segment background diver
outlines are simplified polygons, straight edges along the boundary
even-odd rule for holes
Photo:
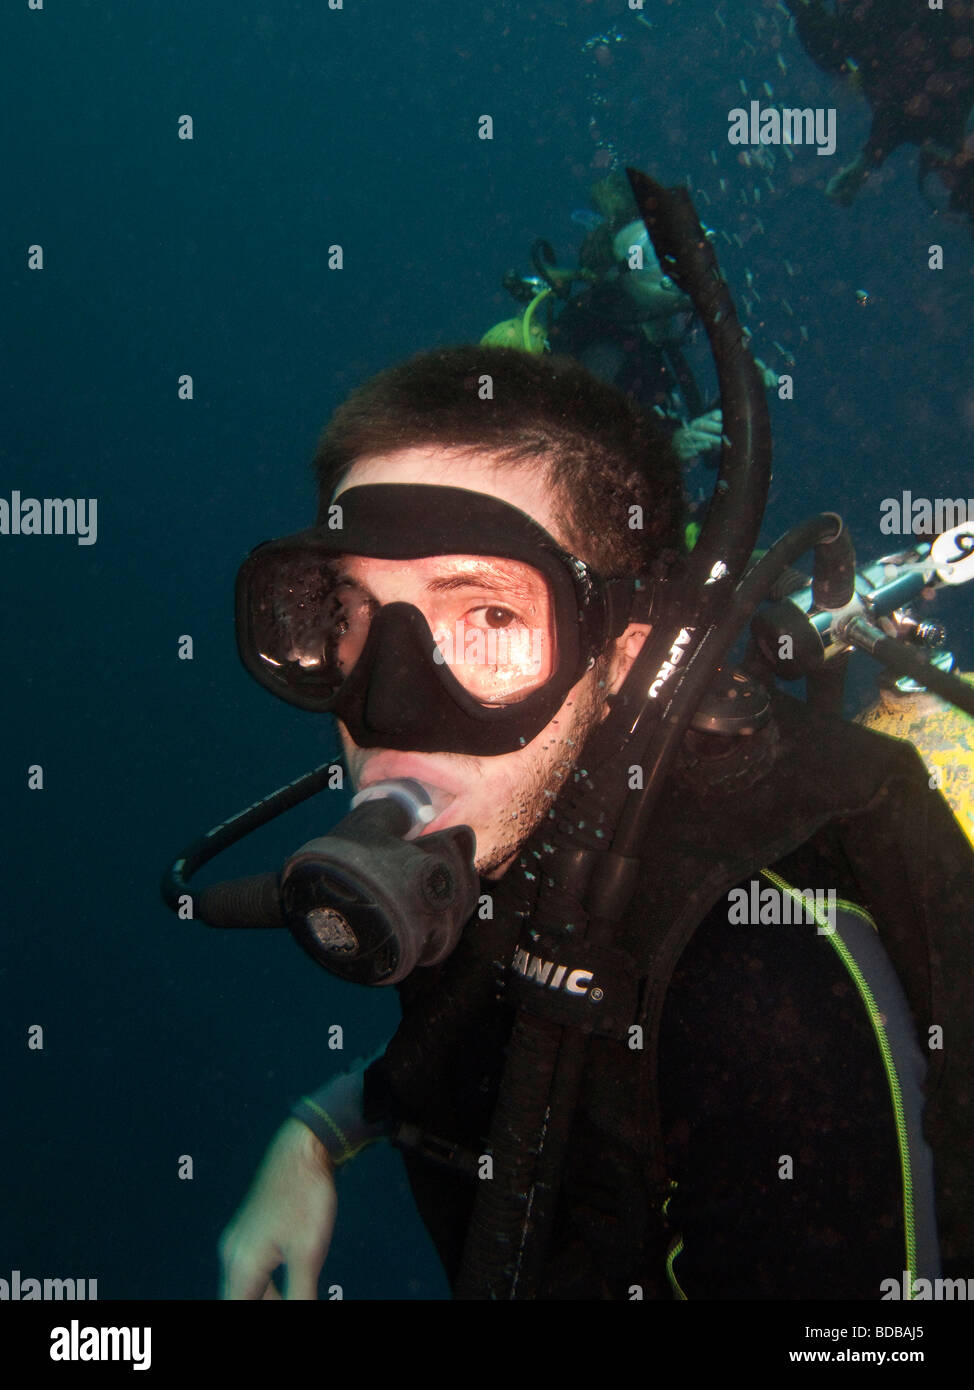
[[[484,336],[484,343],[566,353],[635,402],[642,410],[658,415],[680,460],[686,464],[699,457],[712,464],[721,444],[722,427],[719,405],[706,402],[683,350],[694,324],[693,304],[660,266],[623,170],[619,169],[592,185],[589,196],[598,215],[585,214],[588,230],[580,249],[578,267],[572,270],[544,263],[542,257],[552,249],[544,242],[536,242],[532,255],[539,275],[525,278],[509,272],[504,283],[515,296],[528,303],[549,286],[548,307],[558,309],[543,329],[541,312],[532,313],[526,333],[523,317],[498,324]],[[757,359],[766,387],[777,387],[778,376]],[[582,282],[581,292],[569,294],[575,282]],[[638,267],[630,264],[637,256],[642,262]]]
[[[974,3],[970,0],[948,0],[938,11],[912,0],[836,0],[832,9],[819,0],[785,0],[795,19],[798,36],[811,59],[826,72],[847,76],[859,86],[873,113],[869,135],[860,153],[831,179],[825,190],[831,199],[849,206],[865,182],[902,143],[919,145],[918,183],[923,191],[928,174],[936,172],[949,193],[949,210],[966,217],[974,229],[974,147],[964,138],[974,99]]]

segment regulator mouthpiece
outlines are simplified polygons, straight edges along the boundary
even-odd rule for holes
[[[477,905],[479,879],[474,865],[475,837],[469,826],[454,827],[423,837],[421,829],[433,819],[432,800],[424,787],[414,779],[394,779],[366,788],[354,798],[351,812],[329,834],[307,843],[286,863],[280,882],[285,921],[298,943],[320,964],[338,976],[358,984],[387,985],[397,984],[419,966],[437,965],[454,950],[464,925]]]
[[[357,793],[351,800],[352,809],[369,802],[389,798],[399,802],[411,819],[410,828],[401,836],[406,841],[412,840],[421,833],[423,828],[436,817],[432,798],[427,790],[418,780],[411,779],[389,779],[373,784]]]

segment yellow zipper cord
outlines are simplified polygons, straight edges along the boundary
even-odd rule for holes
[[[688,1301],[686,1295],[682,1289],[673,1268],[674,1261],[684,1248],[682,1236],[678,1236],[671,1244],[666,1257],[666,1274],[677,1301]]]
[[[912,1171],[900,1083],[882,1018],[872,993],[857,963],[835,927],[820,910],[816,902],[812,910],[817,924],[831,929],[826,933],[856,987],[865,1006],[881,1054],[893,1105],[903,1187],[903,1209],[905,1232],[906,1262],[911,1300],[916,1264],[916,1235]],[[761,874],[804,906],[808,900],[772,870],[764,869]],[[858,905],[838,899],[837,906],[854,913],[876,930],[875,923],[869,914]]]
[[[688,1301],[686,1295],[679,1284],[673,1269],[673,1263],[684,1248],[682,1235],[676,1235],[671,1242],[667,1254],[665,1264],[667,1277],[677,1299],[681,1301]],[[675,1179],[669,1179],[669,1192],[661,1205],[661,1214],[664,1220],[668,1220],[668,1209],[671,1201],[677,1190],[679,1185]]]
[[[351,1145],[346,1135],[329,1114],[310,1097],[302,1097],[303,1102],[321,1118],[341,1145],[342,1151],[338,1157],[328,1152],[335,1169],[356,1156],[374,1140],[367,1139],[356,1145]]]

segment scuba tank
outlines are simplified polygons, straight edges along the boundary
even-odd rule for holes
[[[521,276],[510,270],[504,277],[503,284],[513,298],[527,306],[522,315],[496,323],[480,339],[481,345],[511,347],[538,355],[548,350],[547,333],[551,320],[551,309],[555,298],[567,299],[574,279],[588,279],[585,272],[563,269],[555,265],[555,253],[550,243],[540,238],[532,244],[531,259],[536,273],[532,276]],[[536,316],[543,304],[547,310],[547,323],[544,328]]]
[[[974,848],[974,718],[907,677],[896,682],[882,683],[876,702],[856,716],[855,722],[880,733],[912,743],[921,754],[931,774],[931,786],[940,789]],[[961,679],[974,686],[974,673],[963,673]]]

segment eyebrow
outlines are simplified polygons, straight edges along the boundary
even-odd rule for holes
[[[511,597],[536,598],[538,593],[538,585],[530,583],[520,571],[514,572],[495,562],[489,565],[475,564],[466,568],[460,573],[431,578],[425,586],[428,591],[438,593],[475,589],[494,595]]]
[[[461,572],[431,578],[423,585],[427,592],[437,593],[456,592],[471,589],[496,596],[524,600],[538,600],[538,586],[526,581],[522,574],[505,568],[504,563],[495,561],[489,564],[473,564]],[[371,593],[360,581],[345,573],[339,573],[335,580],[336,585],[347,585],[358,589],[365,593]]]

